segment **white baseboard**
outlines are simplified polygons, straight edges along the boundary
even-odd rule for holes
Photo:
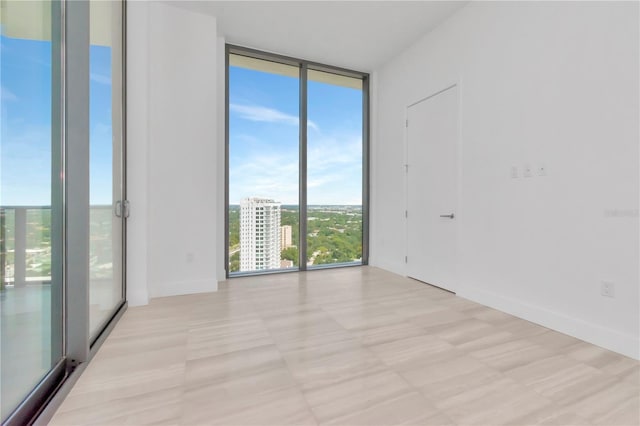
[[[370,257],[369,261],[369,265],[394,273],[399,275],[406,276],[406,267],[404,263],[396,262],[391,262]]]
[[[129,307],[135,307],[148,305],[149,301],[149,297],[139,296],[135,296],[127,295],[127,302]]]
[[[564,314],[541,307],[529,304],[525,302],[476,289],[465,287],[456,292],[459,296],[529,321],[607,349],[635,359],[640,361],[640,337],[629,334],[621,333],[615,330],[568,316]]]
[[[218,290],[218,282],[214,280],[198,280],[194,281],[176,282],[156,283],[153,286],[152,298],[160,297],[164,297],[211,292],[214,292]]]

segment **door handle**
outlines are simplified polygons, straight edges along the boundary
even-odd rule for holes
[[[450,213],[452,214],[444,215],[440,215],[441,218],[447,218],[454,219],[454,213]]]
[[[114,212],[115,216],[121,218],[128,218],[130,214],[130,208],[129,201],[127,200],[121,201],[123,200],[119,200],[115,202]]]

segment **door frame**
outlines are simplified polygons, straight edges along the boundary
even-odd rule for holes
[[[452,291],[448,289],[442,289],[454,293],[460,292],[461,284],[459,274],[459,250],[461,239],[461,225],[460,217],[464,220],[464,216],[462,200],[462,156],[463,152],[462,133],[463,112],[462,103],[462,79],[459,75],[457,78],[444,84],[434,85],[439,89],[431,88],[426,96],[420,97],[416,100],[407,104],[404,109],[404,133],[403,137],[404,141],[403,164],[402,171],[403,175],[404,221],[404,251],[405,255],[404,268],[404,276],[410,278],[408,275],[407,261],[409,253],[409,233],[408,218],[407,214],[409,205],[409,181],[408,176],[409,158],[409,137],[408,126],[409,108],[454,88],[458,90],[457,96],[458,120],[457,124],[456,153],[457,172],[456,193],[456,200],[457,208],[455,213],[457,221],[455,266],[455,282],[453,286],[457,291]]]

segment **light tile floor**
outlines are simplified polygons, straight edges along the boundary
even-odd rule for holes
[[[640,362],[469,301],[442,290],[371,267],[364,267],[232,279],[221,284],[218,292],[152,300],[149,306],[129,308],[51,421],[55,425],[97,424],[120,425],[162,424],[281,425],[333,424],[344,425],[381,425],[404,424],[427,425],[640,425]]]

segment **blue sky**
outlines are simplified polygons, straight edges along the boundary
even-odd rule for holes
[[[252,196],[269,197],[286,204],[298,204],[298,141],[299,79],[236,67],[230,67],[229,86],[230,105],[229,134],[230,204],[238,204],[242,198]],[[361,204],[362,166],[362,91],[354,89],[310,81],[308,85],[308,204]]]
[[[1,121],[0,138],[0,205],[51,205],[51,42],[9,38],[3,35],[0,38],[0,78],[1,88],[0,111]],[[111,204],[112,157],[111,140],[111,47],[91,46],[90,55],[90,136],[91,204]]]
[[[254,196],[270,197],[286,204],[298,204],[298,104],[299,80],[295,78],[232,67],[230,71],[230,202],[237,205],[243,197]],[[51,42],[8,38],[3,35],[0,39],[1,58],[0,67],[1,98],[0,103],[0,205],[51,205]],[[308,88],[308,204],[361,204],[362,146],[361,142],[362,114],[362,91],[310,81]],[[91,46],[90,55],[90,183],[92,204],[111,204],[112,195],[111,92],[111,51],[109,47]]]

